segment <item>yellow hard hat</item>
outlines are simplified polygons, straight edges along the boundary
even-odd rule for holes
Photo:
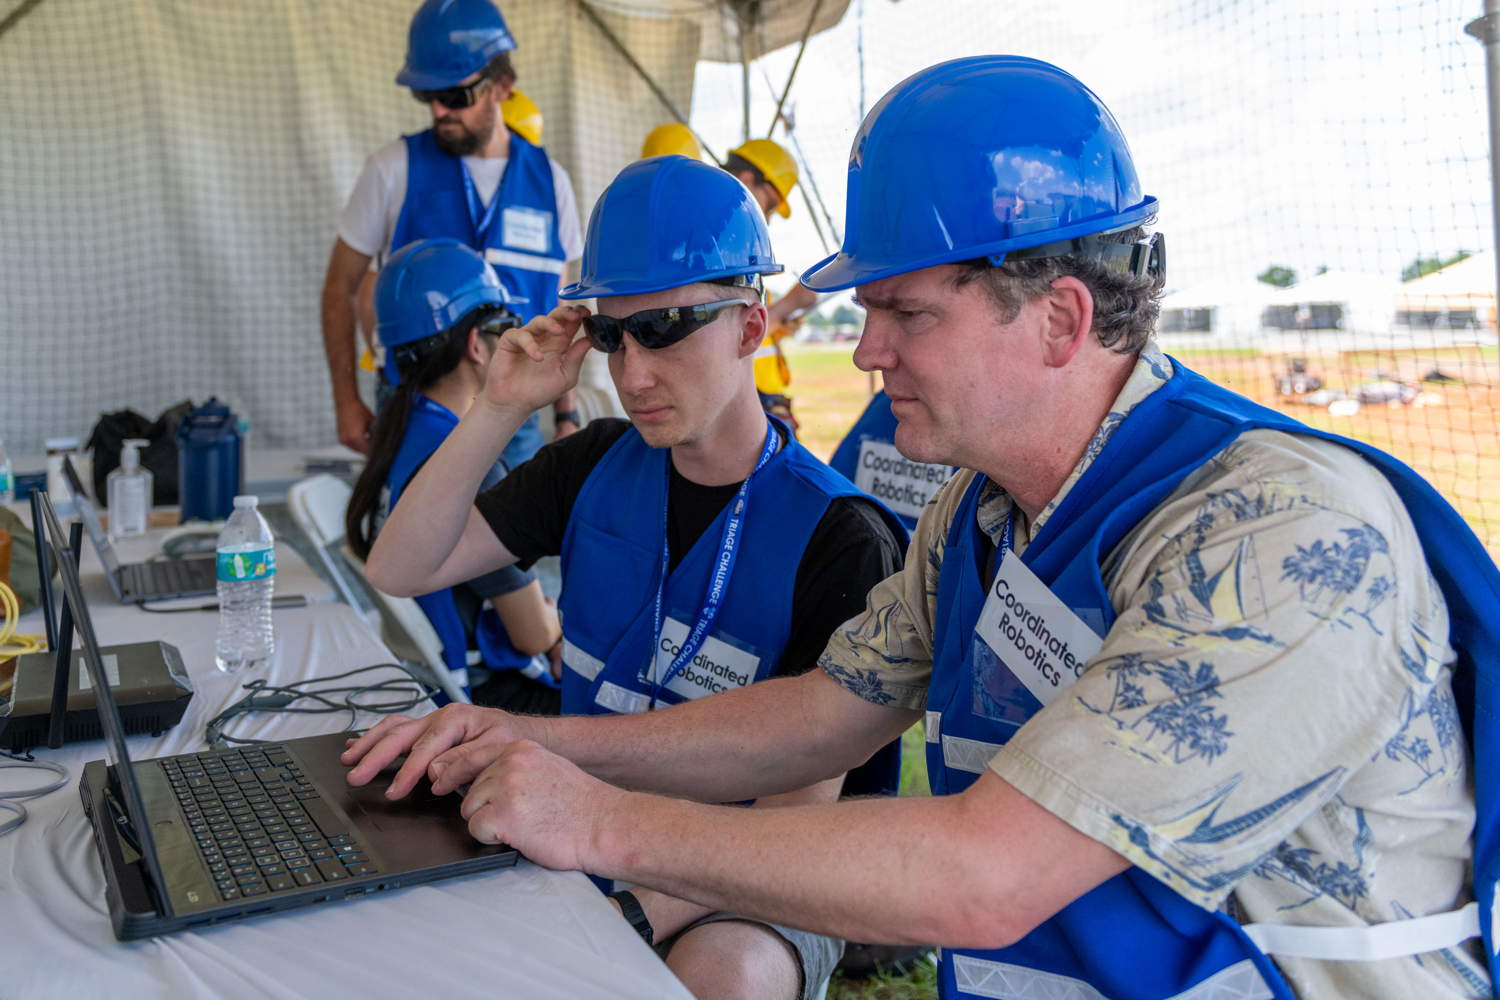
[[[768,139],[753,139],[730,151],[730,155],[736,155],[755,166],[780,195],[777,211],[782,218],[790,217],[790,193],[798,181],[798,173],[795,161],[787,150],[775,142]]]
[[[509,97],[502,103],[501,108],[504,124],[533,145],[540,145],[544,123],[542,112],[534,102],[522,92],[514,88]]]
[[[702,154],[699,144],[690,129],[682,123],[673,122],[656,126],[644,139],[640,155],[641,159],[661,155],[681,155],[701,160]]]

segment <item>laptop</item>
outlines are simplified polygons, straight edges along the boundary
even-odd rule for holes
[[[72,608],[88,671],[93,681],[109,759],[87,763],[79,789],[103,869],[112,924],[117,939],[131,940],[513,866],[519,854],[507,845],[483,845],[470,837],[457,795],[435,796],[427,783],[399,802],[385,800],[382,781],[351,789],[339,760],[347,734],[341,733],[138,761],[130,760],[116,700],[105,679],[105,667],[73,559],[58,558],[65,601]],[[43,513],[54,552],[67,553],[66,536],[49,499],[43,494]]]
[[[64,458],[64,473],[72,492],[81,521],[104,569],[112,590],[120,603],[136,603],[217,593],[215,559],[212,555],[122,565],[107,533],[102,526],[97,507],[90,498],[70,459]]]

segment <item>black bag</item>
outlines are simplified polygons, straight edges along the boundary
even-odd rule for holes
[[[154,422],[129,409],[103,414],[92,430],[86,446],[92,453],[92,486],[95,497],[102,501],[106,499],[107,475],[120,465],[124,441],[128,439],[144,439],[150,443],[141,453],[141,463],[153,476],[153,506],[177,505],[179,501],[177,432],[178,424],[193,408],[192,401],[184,401],[166,409]]]

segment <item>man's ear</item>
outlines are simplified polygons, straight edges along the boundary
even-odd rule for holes
[[[748,302],[748,307],[744,310],[739,348],[739,357],[743,358],[753,355],[765,338],[769,327],[767,309],[761,301]]]
[[[497,107],[512,95],[514,88],[514,79],[501,77],[494,80],[490,89],[496,102]]]
[[[1088,287],[1075,277],[1066,276],[1053,280],[1049,294],[1038,301],[1043,306],[1042,359],[1048,367],[1064,368],[1084,345],[1092,330],[1094,306],[1092,295]]]

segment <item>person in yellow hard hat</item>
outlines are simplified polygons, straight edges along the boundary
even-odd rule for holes
[[[702,150],[696,138],[688,126],[679,122],[673,122],[656,126],[644,139],[640,155],[642,159],[660,155],[682,155],[693,159],[702,160]]]
[[[504,100],[501,105],[502,120],[507,127],[524,138],[533,145],[541,145],[544,123],[544,118],[540,109],[533,100],[519,90],[513,88],[509,97]]]
[[[796,427],[788,394],[792,373],[779,342],[795,332],[801,317],[817,303],[818,296],[798,283],[787,294],[768,305],[770,325],[767,335],[757,351],[754,362],[755,381],[765,409]],[[741,180],[754,196],[769,221],[773,211],[782,218],[790,217],[790,194],[798,179],[796,162],[786,149],[770,139],[753,139],[729,152],[723,168]]]

